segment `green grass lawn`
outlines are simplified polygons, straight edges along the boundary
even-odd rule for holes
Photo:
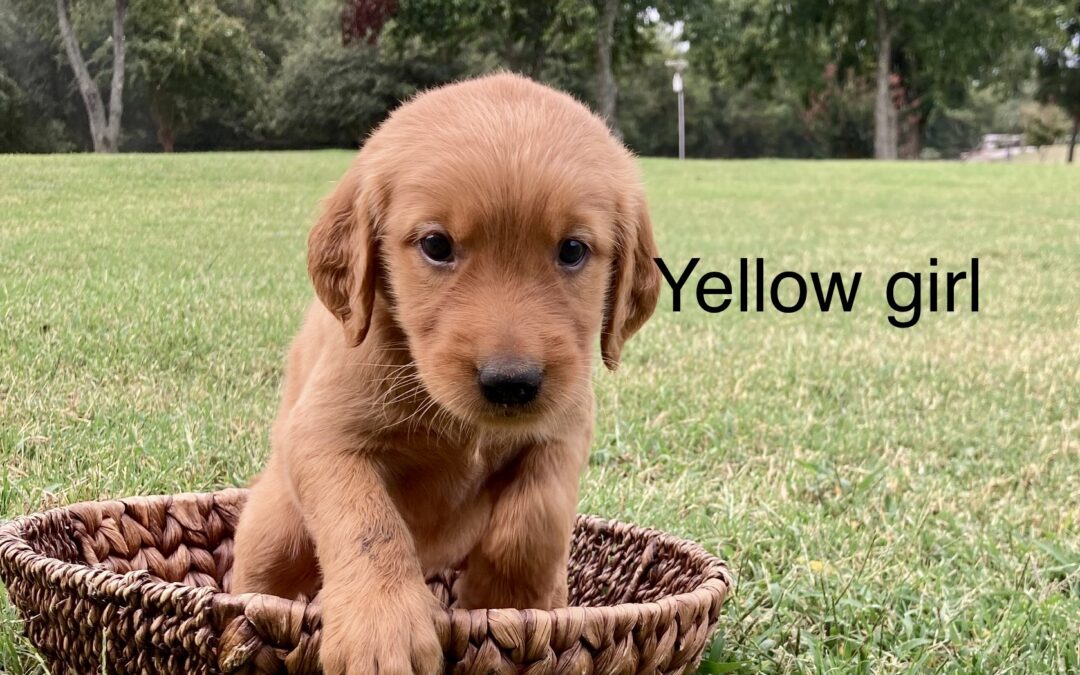
[[[703,313],[689,290],[677,315],[667,289],[655,317],[628,346],[618,375],[597,368],[598,430],[580,507],[585,511],[659,527],[694,539],[728,559],[740,582],[727,606],[704,672],[1060,672],[1080,670],[1080,174],[1064,166],[934,163],[643,161],[661,252],[673,268],[698,255],[703,269],[737,273],[739,257],[766,257],[769,270],[864,272],[853,313]],[[312,294],[305,272],[304,240],[318,203],[351,160],[348,152],[0,158],[0,517],[84,499],[219,488],[244,483],[264,461],[285,349]],[[980,313],[927,314],[910,330],[889,326],[883,287],[898,270],[926,271],[932,255],[943,269],[961,269],[980,257]],[[0,617],[0,672],[36,672],[38,666],[6,604]]]

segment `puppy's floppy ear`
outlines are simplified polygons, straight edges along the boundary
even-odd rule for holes
[[[311,231],[308,241],[308,270],[317,294],[324,306],[343,323],[349,345],[356,346],[362,343],[369,330],[375,295],[377,262],[376,242],[370,197],[371,191],[363,188],[359,170],[355,167],[348,172],[325,202],[323,212]]]
[[[617,224],[615,249],[601,337],[601,352],[604,363],[612,372],[618,367],[622,346],[650,317],[656,307],[661,285],[660,273],[654,261],[658,254],[644,195],[639,193],[627,213],[621,215]]]

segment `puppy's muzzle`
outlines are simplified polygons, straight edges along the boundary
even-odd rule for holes
[[[543,378],[543,370],[540,365],[528,360],[502,358],[489,361],[480,367],[478,373],[478,382],[483,396],[491,403],[508,406],[523,406],[530,403],[538,396]]]

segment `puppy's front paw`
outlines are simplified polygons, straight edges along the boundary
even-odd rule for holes
[[[398,594],[388,595],[353,597],[351,602],[338,602],[341,594],[324,592],[322,601],[323,627],[320,657],[325,675],[439,675],[443,668],[443,651],[434,627],[433,616],[438,604],[424,585],[417,584],[418,588],[411,588]]]

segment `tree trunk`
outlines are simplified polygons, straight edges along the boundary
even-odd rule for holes
[[[917,106],[913,106],[906,114],[902,116],[902,121],[898,121],[898,127],[899,135],[897,145],[897,157],[903,159],[919,159],[922,151],[922,141],[925,133],[926,117]]]
[[[68,4],[67,0],[57,0],[58,23],[63,44],[70,64],[74,73],[88,116],[94,152],[106,152],[105,137],[107,133],[107,123],[99,90],[90,75],[69,18]]]
[[[172,128],[159,122],[157,132],[157,137],[163,152],[168,153],[173,153],[175,146],[175,133]]]
[[[876,87],[874,113],[874,155],[876,159],[896,159],[898,142],[898,117],[891,93],[891,52],[892,30],[889,26],[887,11],[883,0],[878,0],[876,4],[877,20],[877,50]]]
[[[175,118],[165,112],[171,110],[161,99],[151,96],[150,101],[149,111],[156,128],[156,137],[163,152],[168,153],[174,152],[177,128],[176,130]]]
[[[597,112],[616,136],[621,137],[616,117],[617,88],[612,67],[612,56],[614,37],[614,29],[619,6],[619,0],[601,0],[598,31],[596,39],[596,82]]]
[[[88,116],[94,152],[116,152],[118,143],[122,105],[126,46],[123,25],[128,0],[117,0],[113,20],[113,71],[108,114],[107,118],[100,91],[90,74],[70,20],[69,0],[57,0],[58,22],[62,41],[70,64],[74,73]]]
[[[1067,163],[1072,163],[1074,159],[1075,148],[1080,130],[1080,115],[1073,116],[1073,124],[1067,156]]]
[[[108,135],[110,151],[115,153],[118,149],[123,108],[123,97],[126,61],[126,38],[124,28],[124,23],[128,0],[116,0],[113,18],[113,28],[112,32],[113,46],[113,68],[110,93]]]

